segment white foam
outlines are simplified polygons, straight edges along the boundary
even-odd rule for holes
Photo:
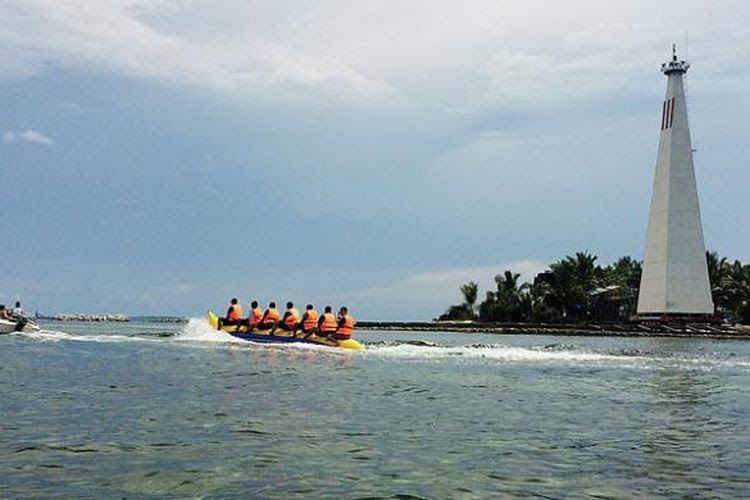
[[[516,347],[500,345],[488,346],[463,346],[447,347],[417,346],[409,344],[400,344],[391,346],[375,346],[367,349],[367,354],[386,358],[412,359],[421,360],[462,359],[481,359],[510,362],[537,361],[551,362],[602,363],[642,363],[644,357],[605,354],[580,350],[547,350],[536,348]]]
[[[520,347],[496,344],[483,346],[448,346],[403,344],[381,345],[366,345],[363,351],[340,350],[312,344],[300,343],[277,344],[257,343],[237,338],[226,333],[212,329],[205,318],[194,317],[190,319],[174,337],[154,337],[111,334],[78,334],[46,329],[36,332],[22,332],[10,334],[45,342],[58,342],[62,341],[119,343],[124,342],[179,343],[196,347],[218,347],[222,345],[245,346],[251,349],[268,348],[314,350],[325,353],[354,355],[388,360],[439,361],[443,360],[508,363],[518,362],[548,364],[648,368],[670,365],[690,369],[712,370],[718,368],[750,368],[750,361],[747,356],[739,356],[728,359],[723,356],[701,355],[661,356],[645,353],[641,354],[601,352],[574,346],[560,346],[554,350],[540,346]]]
[[[57,342],[62,341],[102,342],[118,343],[119,342],[137,342],[141,341],[150,342],[156,342],[160,339],[132,336],[118,335],[107,335],[103,334],[97,335],[88,335],[72,334],[60,331],[52,330],[41,330],[37,332],[24,332],[16,334],[21,335],[37,340]]]
[[[203,345],[207,346],[219,344],[226,344],[243,345],[249,348],[255,348],[259,347],[264,349],[273,348],[311,350],[326,352],[336,352],[340,350],[332,349],[326,346],[317,345],[309,343],[296,342],[282,343],[255,342],[239,338],[232,336],[225,332],[213,329],[208,323],[205,318],[195,318],[190,318],[188,322],[178,334],[170,340],[181,342],[190,343],[194,345]]]
[[[247,341],[231,336],[225,332],[216,330],[210,327],[206,319],[194,317],[189,319],[187,323],[182,329],[172,340],[179,341],[197,342],[218,343],[242,343]]]

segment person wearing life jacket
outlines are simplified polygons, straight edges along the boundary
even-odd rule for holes
[[[250,330],[254,330],[261,322],[263,318],[263,311],[258,305],[258,301],[252,301],[250,305],[249,315],[247,320],[247,324]]]
[[[270,302],[267,309],[265,311],[260,322],[257,327],[258,330],[275,330],[279,322],[280,318],[280,314],[276,308],[276,302]]]
[[[353,317],[349,315],[347,307],[341,307],[338,316],[338,327],[335,333],[328,337],[337,340],[347,340],[351,338],[354,331],[354,328],[356,323]]]
[[[295,332],[297,329],[300,316],[298,309],[294,307],[294,305],[291,301],[286,304],[287,309],[284,314],[282,321],[279,326],[284,331],[288,331]]]
[[[225,318],[219,318],[219,330],[224,326],[230,325],[239,326],[241,323],[243,314],[241,305],[239,305],[237,298],[232,298]]]
[[[312,304],[307,304],[306,308],[301,320],[301,329],[307,338],[308,337],[317,331],[318,325],[318,313],[314,309]]]
[[[319,320],[318,327],[319,335],[325,337],[335,334],[338,327],[338,324],[335,316],[332,311],[332,306],[325,306],[324,312],[321,316]]]

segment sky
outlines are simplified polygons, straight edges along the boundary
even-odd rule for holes
[[[345,305],[361,320],[426,320],[461,301],[458,285],[472,279],[480,283],[480,297],[493,285],[493,276],[511,268],[527,280],[562,256],[587,249],[604,265],[625,254],[642,258],[666,77],[658,69],[670,56],[672,42],[691,64],[686,83],[696,168],[707,247],[733,259],[750,260],[749,208],[750,24],[750,3],[742,1],[439,1],[356,1],[0,0],[0,211],[6,228],[0,248],[0,304],[21,300],[30,311],[200,315],[208,308],[223,310],[230,299]]]

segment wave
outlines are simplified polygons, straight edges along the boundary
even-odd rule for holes
[[[484,345],[456,346],[451,347],[428,345],[415,345],[408,342],[391,345],[369,346],[365,352],[368,355],[385,358],[392,358],[412,360],[436,360],[457,359],[515,362],[530,361],[590,363],[641,363],[648,358],[637,356],[609,354],[569,347],[562,349],[551,349],[547,347],[519,347],[496,344]]]
[[[23,336],[40,341],[54,342],[67,341],[92,342],[105,342],[109,343],[132,342],[158,342],[162,340],[157,337],[132,336],[113,334],[77,334],[54,330],[43,329],[37,332],[25,332],[15,333],[13,334]]]
[[[738,356],[714,353],[694,354],[661,352],[655,353],[632,348],[598,349],[560,343],[540,346],[516,346],[501,344],[479,344],[455,346],[446,346],[420,340],[406,341],[380,341],[366,342],[364,351],[347,351],[346,354],[372,360],[414,362],[444,361],[448,362],[537,363],[548,365],[569,365],[599,367],[653,368],[667,366],[677,366],[685,369],[750,368],[750,359],[744,355]],[[106,333],[85,332],[73,333],[47,329],[37,332],[12,333],[43,342],[71,341],[76,342],[128,343],[141,342],[146,343],[180,345],[205,348],[227,346],[255,349],[315,350],[323,353],[335,355],[344,352],[323,346],[299,343],[287,344],[261,344],[242,340],[212,329],[203,318],[190,318],[187,323],[171,331],[138,331]]]
[[[226,333],[211,328],[205,318],[190,318],[183,328],[170,340],[181,342],[206,343],[220,343],[224,344],[229,343],[248,343],[241,339],[231,336]]]

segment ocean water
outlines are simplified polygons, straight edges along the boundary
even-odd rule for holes
[[[661,497],[750,497],[750,342],[654,338],[595,338],[442,333],[357,332],[368,348],[362,352],[347,352],[323,347],[255,345],[210,330],[200,318],[185,325],[142,323],[110,324],[45,323],[43,333],[0,335],[0,497],[211,497],[314,498]]]

